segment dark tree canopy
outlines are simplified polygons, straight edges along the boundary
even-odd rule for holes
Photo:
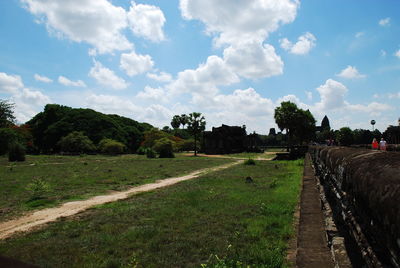
[[[58,141],[63,137],[74,131],[80,131],[96,144],[97,144],[104,138],[110,138],[123,143],[128,149],[128,151],[134,151],[138,148],[143,136],[143,132],[152,128],[152,126],[146,123],[140,123],[134,120],[116,115],[108,115],[89,109],[76,109],[55,104],[49,104],[45,106],[44,111],[39,113],[27,123],[31,128],[35,145],[43,152],[54,152],[59,150]]]
[[[194,113],[189,114],[188,123],[188,130],[194,137],[195,144],[194,145],[194,154],[197,155],[197,144],[200,134],[205,130],[206,122],[204,116],[200,115],[202,114],[197,112],[192,112]]]
[[[285,102],[282,102],[280,106],[275,109],[274,117],[276,123],[281,130],[286,130],[289,140],[289,145],[292,145],[294,141],[300,143],[313,139],[315,135],[315,120],[313,116],[309,110],[303,110],[298,108],[296,104],[289,101]]]
[[[11,126],[15,123],[14,108],[14,103],[12,103],[6,100],[1,100],[0,98],[0,128],[10,127]]]
[[[343,127],[338,131],[337,132],[336,137],[340,145],[348,146],[354,143],[354,136],[352,130],[348,127]]]
[[[173,129],[178,129],[181,123],[181,119],[179,115],[175,115],[175,117],[174,115],[171,121],[171,125]]]

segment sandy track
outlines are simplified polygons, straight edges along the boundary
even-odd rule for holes
[[[157,181],[153,183],[147,184],[132,188],[128,190],[120,192],[116,192],[105,195],[96,196],[86,200],[69,202],[65,203],[58,207],[41,210],[35,212],[7,222],[0,223],[0,239],[8,238],[17,232],[27,232],[38,226],[54,221],[62,217],[67,217],[76,214],[94,206],[128,198],[131,195],[156,189],[169,186],[183,181],[192,179],[204,174],[228,168],[243,162],[244,161],[237,161],[232,163],[227,164],[211,168],[207,168],[195,171],[187,175],[179,177],[175,177]]]

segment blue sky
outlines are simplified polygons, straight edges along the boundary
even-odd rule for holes
[[[268,133],[269,127],[274,127],[273,110],[284,100],[291,100],[304,109],[310,109],[318,122],[327,114],[334,129],[345,126],[370,129],[370,119],[376,119],[376,128],[384,131],[388,125],[396,125],[400,115],[400,6],[399,0],[311,0],[307,1],[285,0],[166,0],[138,1],[112,0],[9,0],[0,2],[0,98],[10,100],[16,104],[15,113],[19,122],[23,123],[42,110],[46,103],[55,103],[76,107],[85,107],[108,113],[115,113],[162,127],[169,124],[173,115],[196,111],[205,114],[208,128],[223,124],[246,125],[249,132]]]

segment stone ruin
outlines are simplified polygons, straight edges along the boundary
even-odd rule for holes
[[[310,150],[316,172],[325,190],[329,194],[335,210],[349,230],[355,241],[362,250],[362,256],[368,267],[400,267],[400,153],[367,150],[344,147],[330,147],[312,146]]]
[[[229,126],[224,124],[220,127],[213,127],[211,131],[205,131],[203,134],[202,150],[207,154],[223,154],[240,153],[245,151],[252,152],[263,152],[260,148],[261,144],[261,140],[258,135],[254,133],[247,135],[245,126],[241,127],[237,126]]]

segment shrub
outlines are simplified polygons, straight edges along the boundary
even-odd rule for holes
[[[244,162],[244,165],[256,165],[256,163],[254,159],[249,158],[249,159]]]
[[[82,132],[74,131],[69,134],[61,139],[58,143],[58,144],[63,152],[76,153],[74,154],[92,152],[96,150],[96,148],[92,141],[86,136]]]
[[[44,197],[46,193],[50,191],[50,187],[48,183],[42,179],[40,178],[34,178],[32,182],[28,184],[26,188],[31,194],[31,200],[39,199]]]
[[[141,155],[145,155],[147,150],[147,148],[146,148],[142,146],[138,148],[137,153],[137,154]]]
[[[100,141],[99,146],[100,152],[105,153],[103,154],[115,155],[123,153],[125,149],[125,145],[123,143],[110,139],[104,139]]]
[[[156,158],[156,153],[153,149],[149,148],[147,149],[146,150],[146,154],[147,158]]]
[[[24,146],[23,146],[19,143],[14,143],[10,145],[9,149],[8,158],[10,162],[21,161],[25,161],[25,156],[26,154]]]
[[[170,139],[166,138],[161,138],[163,139],[158,140],[153,147],[154,150],[158,153],[160,158],[172,158],[174,157],[173,148],[173,143]]]

